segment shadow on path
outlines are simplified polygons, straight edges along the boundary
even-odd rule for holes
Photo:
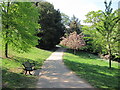
[[[45,61],[43,67],[42,65],[41,74],[40,76],[37,84],[37,88],[92,88],[92,86],[90,85],[82,79],[77,77],[73,72],[68,69],[67,68],[64,64],[62,60],[63,52],[66,51],[62,48],[58,48],[60,49],[56,50],[56,52],[52,53],[52,55]]]

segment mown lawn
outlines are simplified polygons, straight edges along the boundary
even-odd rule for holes
[[[35,69],[40,69],[40,68],[42,65],[44,61],[44,59],[45,61],[47,57],[48,58],[52,52],[40,49],[33,47],[35,48],[31,48],[30,51],[31,52],[25,53],[19,54],[19,53],[11,51],[9,53],[10,58],[1,58],[2,62],[2,79],[3,87],[12,88],[32,88],[30,87],[34,88],[37,81],[37,76],[31,75],[24,75],[23,72],[23,68],[22,63],[26,61],[34,62],[35,64]]]
[[[64,58],[64,63],[79,76],[82,78],[83,78],[94,87],[97,88],[107,88],[116,89],[120,88],[119,86],[118,88],[119,82],[118,75],[120,75],[118,71],[119,71],[118,67],[118,63],[114,62],[112,63],[112,67],[110,70],[108,67],[108,62],[104,60],[102,60],[96,56],[92,54],[86,52],[80,51],[76,53],[76,55],[71,52],[73,51],[69,50],[65,53]]]

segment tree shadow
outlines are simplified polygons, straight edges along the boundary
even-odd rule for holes
[[[36,84],[36,80],[38,80],[34,77],[36,76],[25,76],[27,75],[17,73],[11,72],[7,69],[3,69],[2,72],[2,85],[3,89],[6,88],[34,88]]]
[[[77,75],[84,78],[94,86],[98,88],[113,88],[117,89],[120,88],[119,83],[120,85],[120,79],[119,81],[120,76],[120,72],[119,69],[120,71],[119,67],[118,69],[113,67],[110,69],[109,67],[105,66],[94,65],[86,63],[80,62],[80,59],[78,63],[78,61],[74,61],[73,59],[73,61],[66,59],[64,61],[67,66],[71,69],[77,73]],[[89,60],[92,59],[99,59],[99,57],[95,55],[88,52],[82,51],[77,51],[76,56],[80,57],[81,59],[85,59]],[[67,53],[72,53],[73,55],[73,51],[71,50],[67,50]]]
[[[39,49],[41,49],[52,52],[54,52],[60,47],[56,47],[56,46],[48,49],[42,48],[38,47],[40,46],[35,46]]]
[[[114,68],[110,69],[106,66],[92,65],[84,63],[83,63],[72,61],[65,59],[64,61],[67,66],[71,69],[77,73],[77,75],[81,77],[86,79],[87,81],[91,83],[91,85],[92,85],[98,88],[120,88],[118,85],[119,85],[119,79],[118,79],[120,76],[119,69]]]
[[[94,54],[92,54],[90,53],[85,51],[79,50],[76,51],[76,54],[73,53],[73,50],[70,49],[66,51],[69,53],[71,53],[84,59],[98,59],[100,57]]]

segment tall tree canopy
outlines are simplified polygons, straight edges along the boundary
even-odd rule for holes
[[[3,42],[5,49],[5,56],[8,57],[8,46],[12,46],[13,49],[19,52],[25,51],[29,51],[29,48],[36,45],[37,43],[38,38],[39,37],[35,36],[36,32],[39,27],[38,20],[39,15],[38,10],[33,3],[29,2],[3,2],[2,4],[1,2],[2,10],[2,32]]]
[[[55,45],[59,44],[60,38],[61,37],[63,36],[64,32],[64,26],[61,22],[61,15],[59,11],[60,10],[55,10],[53,5],[47,2],[42,1],[38,3],[39,12],[41,15],[41,17],[39,19],[39,24],[41,25],[41,29],[39,30],[38,37],[42,37],[41,38],[39,41],[39,45],[37,45],[37,47],[45,49],[50,49],[54,47]]]
[[[72,17],[69,25],[70,29],[70,32],[72,32],[76,31],[78,34],[82,32],[81,30],[81,26],[80,21],[78,18],[73,15],[73,17]]]
[[[81,30],[82,25],[80,24],[80,20],[76,17],[73,15],[70,19],[70,17],[63,13],[61,13],[62,17],[62,23],[64,24],[65,28],[65,35],[68,35],[73,32],[76,31],[78,34],[82,32],[82,28]]]

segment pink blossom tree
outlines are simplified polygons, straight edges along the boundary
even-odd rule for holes
[[[83,36],[81,32],[81,34],[77,34],[77,32],[73,31],[75,32],[70,33],[70,35],[65,37],[62,37],[63,40],[60,42],[60,45],[62,45],[74,50],[74,55],[76,51],[77,50],[81,48],[81,47],[85,46],[85,42],[83,38],[85,36]]]

